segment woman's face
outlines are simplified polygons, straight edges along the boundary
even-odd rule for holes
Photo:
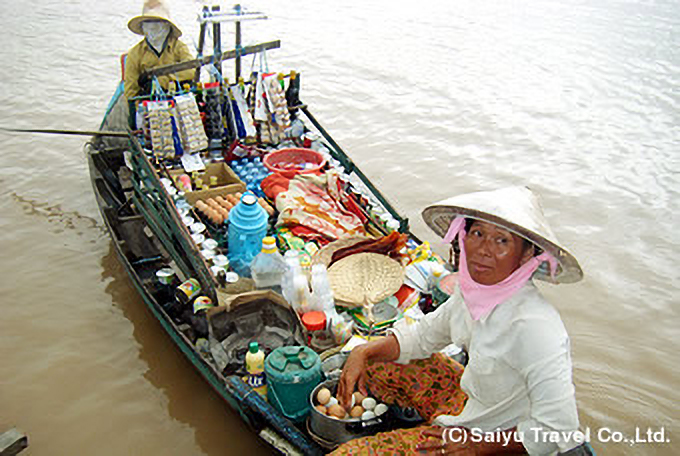
[[[467,258],[467,265],[470,275],[475,282],[484,285],[493,285],[501,282],[532,257],[532,248],[526,248],[522,238],[506,230],[489,223],[480,221],[475,221],[470,228],[465,238],[464,244]]]

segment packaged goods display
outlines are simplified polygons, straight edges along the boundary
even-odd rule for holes
[[[174,142],[173,119],[172,113],[173,109],[171,99],[164,101],[149,101],[144,103],[149,133],[154,153],[157,157],[164,158],[173,158],[176,154]]]
[[[186,94],[175,96],[174,98],[177,116],[179,121],[183,147],[185,152],[191,154],[207,149],[208,145],[208,141],[200,116],[195,97],[191,92]]]

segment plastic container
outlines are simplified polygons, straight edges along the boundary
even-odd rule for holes
[[[275,237],[268,236],[263,239],[261,252],[256,256],[251,264],[251,273],[257,288],[262,289],[271,289],[280,294],[282,290],[281,285],[283,276],[287,267],[284,259],[277,249]]]
[[[300,309],[301,304],[295,291],[295,277],[302,275],[302,269],[300,264],[298,251],[294,250],[287,250],[284,256],[284,260],[286,265],[286,269],[282,277],[281,285],[283,298],[284,297],[296,312],[301,313]]]
[[[307,347],[297,346],[278,347],[265,358],[265,372],[267,379],[267,397],[270,404],[288,418],[297,422],[303,421],[309,413],[310,409],[309,396],[314,389],[323,379],[320,359],[317,353]]]
[[[327,319],[326,314],[322,311],[313,311],[303,314],[301,319],[304,326],[309,331],[310,337],[309,345],[316,351],[321,352],[327,350],[335,345],[335,341],[331,333],[327,328]]]
[[[287,148],[271,152],[263,158],[263,163],[266,168],[287,178],[291,178],[298,174],[315,173],[320,171],[327,162],[323,155],[311,149],[299,148]]]
[[[312,266],[311,272],[312,302],[312,309],[314,310],[326,312],[334,308],[335,305],[332,290],[328,278],[326,266],[323,264],[316,264]]]
[[[249,348],[245,358],[246,370],[248,372],[247,381],[248,385],[260,394],[265,395],[267,391],[266,384],[266,380],[264,368],[265,358],[265,354],[259,347],[258,342],[254,341],[249,343]]]
[[[240,202],[229,212],[228,243],[228,258],[231,266],[240,276],[251,277],[250,266],[252,261],[259,252],[267,230],[268,216],[266,212],[257,202],[257,197],[251,192],[247,192],[242,195]]]
[[[293,279],[294,301],[293,307],[297,306],[297,310],[300,315],[308,312],[313,311],[311,295],[309,289],[307,277],[303,270],[298,274],[297,273]]]

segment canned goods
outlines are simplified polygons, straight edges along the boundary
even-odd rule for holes
[[[172,285],[175,275],[175,271],[171,268],[164,268],[156,271],[156,276],[160,283],[164,285]]]
[[[214,275],[217,279],[220,273],[225,274],[226,274],[226,272],[225,268],[217,265],[214,265],[210,267],[210,269],[213,275]]]
[[[215,255],[215,251],[214,250],[204,249],[200,252],[204,259],[209,261],[213,259]]]
[[[196,234],[192,234],[191,236],[195,244],[198,245],[202,244],[205,240],[205,235],[201,233],[194,233]]]
[[[226,282],[229,283],[234,283],[238,281],[239,279],[239,275],[235,272],[227,272],[225,276]]]
[[[205,249],[211,250],[215,251],[218,246],[218,242],[213,239],[207,239],[202,243],[202,247]]]
[[[191,224],[189,227],[192,233],[192,234],[196,234],[204,232],[206,228],[205,224],[198,222]]]
[[[213,264],[222,268],[226,270],[229,266],[229,262],[227,256],[219,254],[220,255],[215,255],[212,260],[213,260]]]
[[[197,279],[191,278],[177,287],[175,294],[178,301],[183,304],[187,304],[200,293],[201,289],[200,283]]]
[[[214,307],[212,301],[209,297],[204,296],[200,296],[195,299],[193,306],[193,310],[194,314],[198,313],[199,311],[208,309],[209,308]]]

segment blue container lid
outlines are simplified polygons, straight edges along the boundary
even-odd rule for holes
[[[230,212],[229,217],[230,227],[237,227],[241,229],[254,230],[258,230],[266,227],[268,217],[265,211],[257,202],[257,196],[251,191],[246,191],[242,196],[240,201]],[[257,246],[259,250],[260,245]]]

